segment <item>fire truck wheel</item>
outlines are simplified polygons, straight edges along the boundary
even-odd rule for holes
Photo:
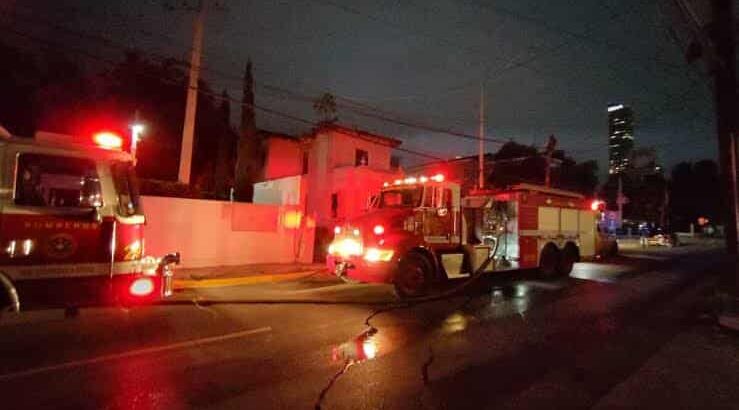
[[[540,256],[539,270],[541,275],[546,278],[551,278],[556,277],[558,269],[560,258],[560,252],[554,244],[548,243],[543,249]]]
[[[568,242],[561,253],[557,271],[557,274],[564,277],[569,275],[574,267],[574,263],[578,260],[578,256],[579,252],[576,245]]]
[[[394,288],[396,295],[400,298],[405,298],[416,297],[424,295],[428,289],[432,271],[432,266],[426,257],[417,253],[410,253],[400,261],[397,275],[394,282]]]

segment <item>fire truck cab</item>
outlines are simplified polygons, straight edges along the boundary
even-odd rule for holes
[[[158,258],[146,256],[143,229],[145,219],[141,206],[131,155],[123,150],[124,140],[112,133],[100,133],[88,139],[39,132],[34,139],[0,135],[0,306],[16,310],[41,307],[75,307],[118,303],[127,305],[150,302],[169,296],[172,291],[172,269],[179,261],[179,253],[174,253]]]
[[[568,276],[575,262],[617,252],[615,241],[601,235],[597,229],[598,209],[591,209],[591,203],[578,193],[527,184],[516,185],[504,190],[474,191],[462,198],[459,184],[445,180],[442,174],[429,177],[412,177],[387,183],[373,202],[369,212],[334,228],[335,237],[328,249],[327,266],[338,276],[348,281],[391,283],[402,298],[422,295],[436,282],[455,277],[470,277],[490,256],[494,256],[486,271],[538,268],[544,277]]]

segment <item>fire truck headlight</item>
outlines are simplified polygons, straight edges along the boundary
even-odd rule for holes
[[[374,225],[373,232],[377,235],[381,235],[383,234],[385,230],[383,226],[384,225],[376,225],[375,227]]]
[[[362,253],[362,248],[361,244],[357,241],[352,239],[346,239],[340,242],[338,251],[343,257],[361,255]]]
[[[343,257],[357,256],[362,254],[362,246],[360,242],[354,239],[344,239],[339,241],[335,241],[330,244],[328,248],[328,253],[332,255],[339,255]]]
[[[368,248],[364,255],[364,259],[369,262],[380,262],[378,261],[386,262],[391,260],[394,254],[393,250],[374,248]]]

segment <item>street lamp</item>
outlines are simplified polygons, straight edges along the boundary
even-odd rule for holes
[[[144,125],[140,123],[134,123],[130,126],[131,130],[131,147],[130,152],[132,156],[134,165],[135,167],[137,160],[136,156],[137,144],[145,129]]]

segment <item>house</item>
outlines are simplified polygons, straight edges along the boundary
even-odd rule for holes
[[[311,216],[319,230],[331,228],[342,220],[352,217],[364,211],[372,194],[377,193],[384,183],[400,176],[401,171],[392,156],[392,149],[402,144],[399,140],[335,124],[326,123],[320,125],[309,133],[299,137],[276,133],[265,135],[266,153],[263,182],[255,183],[254,202],[286,205],[303,204],[306,215]]]

